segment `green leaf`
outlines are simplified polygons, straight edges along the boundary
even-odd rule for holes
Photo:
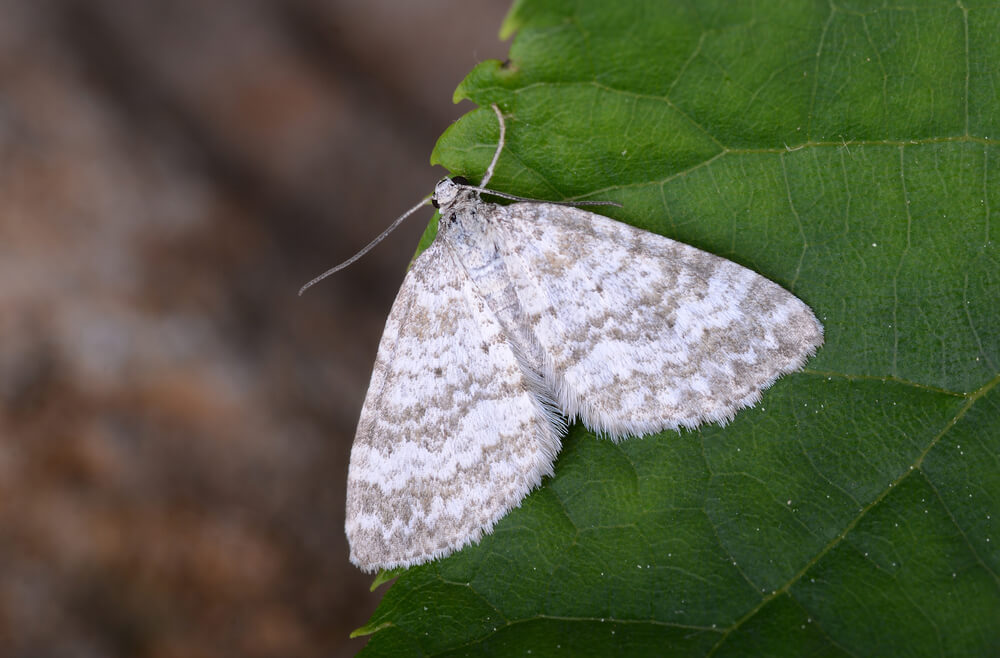
[[[432,158],[455,173],[480,178],[499,134],[489,103],[499,103],[508,119],[508,141],[490,187],[535,199],[613,199],[624,206],[599,211],[732,259],[783,285],[809,303],[826,327],[826,344],[803,372],[784,378],[730,424],[613,443],[573,427],[551,477],[477,546],[402,573],[374,614],[366,655],[823,655],[998,655],[1000,647],[1000,464],[1000,222],[1000,150],[993,139],[1000,134],[1000,6],[991,2],[918,0],[898,7],[872,2],[608,2],[601,0],[524,0],[516,3],[503,29],[516,34],[508,64],[484,61],[455,92],[481,106],[444,133]]]

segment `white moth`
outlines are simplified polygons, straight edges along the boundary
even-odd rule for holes
[[[586,427],[611,440],[729,420],[783,374],[798,370],[822,342],[823,328],[807,305],[778,285],[737,264],[670,239],[567,205],[523,200],[504,207],[480,200],[486,184],[503,146],[504,122],[495,105],[501,129],[496,153],[480,188],[447,179],[438,182],[432,198],[441,215],[437,239],[412,264],[388,317],[351,453],[345,525],[353,563],[365,571],[423,564],[479,540],[551,472],[569,419],[579,419]]]

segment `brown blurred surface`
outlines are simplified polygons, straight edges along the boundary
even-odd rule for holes
[[[427,164],[436,136],[472,105],[452,105],[452,91],[475,63],[507,53],[496,35],[508,1],[304,0],[0,0],[0,656],[67,656],[351,656],[364,645],[346,636],[368,619],[381,593],[369,594],[370,578],[349,565],[343,527],[344,488],[351,440],[384,319],[430,212],[414,218],[369,256],[299,299],[295,290],[316,273],[348,257],[427,192],[442,173]]]

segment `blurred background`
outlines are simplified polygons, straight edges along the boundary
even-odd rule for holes
[[[508,0],[0,0],[0,655],[14,657],[334,656],[355,654],[364,644],[346,636],[369,618],[381,593],[368,593],[371,578],[349,565],[343,527],[345,483],[350,446],[383,323],[430,212],[416,216],[363,260],[299,298],[296,289],[312,276],[350,256],[429,191],[443,172],[427,163],[436,138],[472,104],[452,105],[452,91],[477,62],[507,54],[497,35]]]

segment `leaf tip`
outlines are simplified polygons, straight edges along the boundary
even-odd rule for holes
[[[522,0],[516,0],[502,22],[499,34],[499,39],[504,42],[511,37],[520,28],[523,23],[520,10],[522,4]]]
[[[388,570],[381,570],[374,579],[370,587],[370,591],[374,591],[382,585],[399,576],[405,570],[405,566]]]
[[[375,625],[367,624],[350,632],[349,637],[351,639],[371,635],[385,628],[392,626],[392,622],[383,622]]]

